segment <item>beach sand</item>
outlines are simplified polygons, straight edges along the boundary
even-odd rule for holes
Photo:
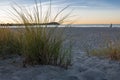
[[[88,56],[84,50],[85,46],[85,45],[89,45],[91,47],[89,48],[98,47],[98,44],[101,44],[101,46],[104,46],[104,41],[107,39],[111,39],[116,40],[116,37],[118,41],[119,39],[120,28],[67,28],[65,32],[65,35],[67,35],[68,40],[71,39],[73,44],[72,54],[73,56],[72,64],[67,70],[59,67],[47,65],[43,65],[27,66],[27,68],[23,68],[21,64],[22,58],[19,56],[13,56],[7,59],[1,60],[0,61],[0,80],[120,80],[120,62],[118,61],[113,61],[109,59],[92,56]]]

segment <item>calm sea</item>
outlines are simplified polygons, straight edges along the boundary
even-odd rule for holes
[[[73,24],[70,26],[75,27],[110,27],[110,24]],[[112,24],[112,27],[120,27],[120,24]]]
[[[59,27],[68,27],[66,26],[71,27],[110,27],[110,24],[73,24],[69,25],[59,25]],[[23,26],[10,26],[10,28],[23,28]],[[112,27],[120,27],[120,24],[112,24]],[[49,25],[49,27],[55,27],[55,25]]]

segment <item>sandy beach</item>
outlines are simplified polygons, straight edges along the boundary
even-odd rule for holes
[[[72,64],[67,70],[59,67],[47,65],[43,65],[27,66],[26,68],[22,67],[22,58],[19,56],[12,56],[6,59],[2,60],[0,60],[0,80],[120,80],[120,61],[115,61],[105,58],[97,57],[93,56],[89,56],[84,50],[86,43],[89,43],[90,47],[91,48],[98,47],[98,44],[101,44],[103,47],[105,43],[104,42],[106,38],[105,34],[109,34],[109,38],[114,40],[119,39],[120,28],[67,28],[65,32],[65,35],[67,35],[68,40],[72,39],[73,46],[72,53],[73,57]]]
[[[0,80],[120,80],[120,0],[0,0]]]

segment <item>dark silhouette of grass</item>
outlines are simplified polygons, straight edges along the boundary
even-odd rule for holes
[[[38,24],[49,23],[54,22],[63,23],[69,15],[69,14],[66,15],[58,19],[58,18],[60,15],[68,6],[59,11],[55,16],[50,16],[54,13],[51,12],[51,0],[47,11],[48,12],[44,13],[42,12],[42,8],[41,1],[39,5],[37,1],[35,1],[35,6],[31,9],[33,10],[32,12],[29,10],[25,8],[19,6],[15,7],[12,7],[14,11],[12,14],[14,15],[12,16],[17,18],[12,20],[16,21],[18,23],[24,24],[22,25],[25,27],[24,30],[25,31],[18,33],[22,36],[19,36],[19,44],[23,45],[20,47],[22,55],[25,59],[23,63],[25,64],[23,65],[29,64],[33,65],[37,64],[46,65],[53,65],[60,66],[66,68],[71,64],[71,45],[66,48],[65,46],[64,48],[64,43],[66,39],[65,39],[64,35],[63,30],[59,30],[58,25],[56,25],[56,27],[49,29],[48,28],[49,24],[41,25],[36,25]],[[32,24],[35,23],[35,25],[33,26],[29,25]],[[10,35],[8,34],[7,34],[8,36]],[[52,19],[50,18],[53,17]]]
[[[9,28],[3,27],[5,28],[0,28],[0,54],[1,58],[4,58],[8,56],[16,54],[20,54],[20,49],[21,49],[19,41],[19,36],[18,38],[19,35],[18,34],[14,32]]]

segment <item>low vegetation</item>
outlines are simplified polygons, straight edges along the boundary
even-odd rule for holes
[[[56,35],[55,31],[57,30],[51,30],[53,29],[47,30],[49,29],[45,28],[41,27],[43,28],[31,28],[25,29],[25,33],[23,34],[23,38],[22,45],[23,43],[22,51],[23,51],[22,53],[25,58],[25,63],[30,64],[38,64],[49,65],[47,64],[57,65],[61,66],[66,67],[71,64],[70,52],[67,48],[66,50],[63,45],[64,39],[62,35],[58,33]],[[59,32],[58,30],[57,32]]]
[[[0,28],[0,54],[1,58],[6,58],[7,56],[12,55],[18,53],[16,54],[21,54],[19,53],[20,51],[20,46],[18,40],[19,42],[17,35],[16,37],[16,33],[15,35],[14,32],[8,28],[6,27],[2,27],[4,28]]]
[[[101,46],[94,48],[90,46],[87,46],[86,50],[85,50],[89,56],[94,56],[108,58],[112,60],[118,60],[119,62],[120,58],[120,44],[119,40],[114,40],[110,39],[110,35],[109,38],[104,39],[103,37],[103,39],[105,42],[101,44],[104,44],[104,46],[100,47]],[[114,38],[117,39],[119,38]],[[98,45],[100,45],[99,43]],[[109,35],[109,34],[108,33],[108,35]],[[105,37],[105,36],[104,35],[104,37]]]
[[[94,49],[90,51],[90,54],[96,56],[100,56],[98,57],[102,56],[100,57],[106,57],[111,59],[112,60],[120,60],[120,50],[117,48],[102,48],[100,49]]]
[[[22,55],[24,58],[23,64],[25,65],[28,64],[33,65],[37,64],[44,65],[53,65],[62,67],[67,68],[71,63],[71,45],[70,45],[66,47],[64,44],[65,41],[66,43],[66,39],[64,35],[64,28],[59,30],[58,25],[54,25],[54,27],[50,28],[49,29],[49,25],[47,23],[54,22],[63,23],[69,15],[69,14],[66,15],[60,18],[58,18],[62,15],[60,15],[67,7],[61,10],[54,16],[50,16],[54,14],[51,12],[51,0],[47,12],[43,13],[42,11],[42,7],[41,2],[39,5],[37,1],[35,1],[35,6],[30,10],[27,9],[22,7],[16,6],[18,7],[12,7],[14,11],[12,14],[13,17],[17,17],[12,20],[16,21],[18,23],[23,24],[24,28],[23,30],[17,31],[18,30],[13,31],[13,30],[9,28],[5,29],[7,28],[0,29],[0,53],[5,54],[3,55],[16,53]],[[38,24],[42,24],[45,23],[47,24],[41,25]],[[32,12],[30,11],[33,10]],[[33,24],[35,25],[30,25]],[[54,18],[51,18],[52,17]]]

